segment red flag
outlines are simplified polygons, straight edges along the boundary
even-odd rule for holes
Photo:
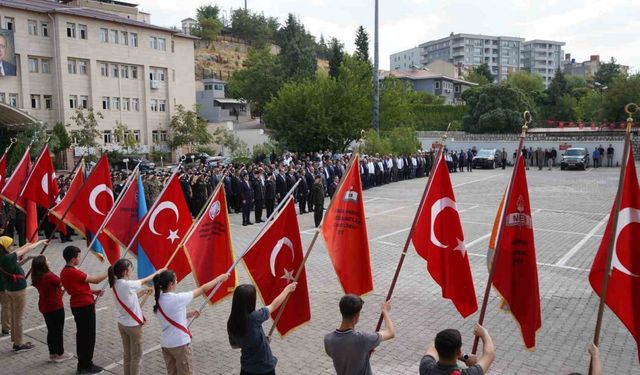
[[[0,159],[0,190],[1,192],[5,184],[6,171],[7,157],[7,151],[5,151]],[[1,201],[0,203],[0,208],[1,206]]]
[[[640,309],[637,304],[640,299],[640,252],[638,246],[640,242],[640,190],[632,151],[630,146],[629,154],[624,176],[620,209],[619,213],[615,212],[615,202],[612,208],[609,220],[601,243],[591,268],[589,280],[596,294],[601,295],[603,278],[608,271],[606,268],[607,254],[610,243],[613,241],[613,250],[611,267],[605,303],[618,317],[630,332],[640,348]],[[613,219],[617,213],[618,217],[617,225],[614,231]]]
[[[138,215],[138,203],[139,195],[137,179],[137,174],[131,177],[131,182],[126,190],[121,192],[122,196],[118,204],[113,213],[105,225],[104,232],[124,248],[126,248],[134,237],[139,222]],[[137,245],[133,244],[130,249],[134,254],[137,252]]]
[[[294,278],[295,274],[303,261],[303,252],[293,198],[291,198],[268,226],[260,237],[243,257],[245,265],[258,290],[265,305],[270,304]],[[310,309],[306,273],[303,267],[295,292],[290,295],[289,300],[276,327],[279,333],[283,336],[293,329],[309,321],[310,317]],[[278,313],[274,310],[271,314],[273,319]]]
[[[67,211],[73,199],[78,193],[84,184],[85,174],[84,162],[81,162],[77,169],[68,189],[61,200],[53,207],[51,208],[50,213],[60,221],[64,215],[63,223],[66,224],[75,229],[75,231],[84,236],[86,236],[86,230],[83,222],[75,216],[69,211]]]
[[[451,299],[459,313],[465,318],[477,310],[477,301],[462,229],[449,174],[444,155],[440,153],[430,184],[426,187],[427,191],[425,201],[419,209],[419,214],[412,236],[412,241],[419,255],[427,261],[427,268],[432,277],[442,287],[442,297]]]
[[[55,172],[48,145],[45,145],[31,171],[29,176],[26,181],[22,195],[25,198],[33,201],[42,207],[47,209],[53,206],[59,193]]]
[[[185,241],[184,248],[192,268],[197,285],[201,285],[226,272],[234,264],[234,259],[230,227],[227,212],[227,205],[224,190],[218,187],[209,205],[200,218],[194,225],[194,229]],[[235,269],[228,280],[224,282],[212,297],[210,302],[214,303],[232,294],[237,284]]]
[[[12,174],[7,180],[0,193],[0,197],[1,197],[17,207],[23,211],[25,211],[26,204],[20,196],[31,167],[30,152],[30,147],[27,148],[22,158],[14,170]]]
[[[503,224],[499,227],[500,239],[493,261],[497,262],[493,278],[493,284],[501,296],[520,326],[525,345],[529,350],[535,347],[536,332],[541,326],[540,302],[532,218],[531,213],[524,161],[519,155],[513,171],[513,183],[509,185],[507,192],[507,203],[501,216]]]
[[[358,172],[359,156],[356,154],[352,165],[347,172],[338,190],[334,195],[334,200],[326,213],[321,229],[326,245],[334,267],[345,293],[363,295],[373,290],[373,283],[368,240],[361,182]]]
[[[177,176],[173,175],[164,192],[157,199],[156,203],[142,221],[143,226],[138,236],[139,241],[150,261],[156,269],[167,267],[176,273],[178,283],[190,273],[190,267],[183,251],[177,251],[175,256],[169,265],[166,265],[174,253],[181,240],[187,233],[193,221]]]

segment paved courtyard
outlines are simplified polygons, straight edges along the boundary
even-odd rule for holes
[[[619,170],[601,169],[584,171],[532,170],[527,172],[533,211],[542,312],[542,327],[537,336],[537,348],[531,352],[524,349],[518,327],[510,315],[498,312],[498,299],[492,290],[485,324],[497,345],[497,358],[491,371],[495,374],[568,374],[574,371],[586,373],[590,361],[586,349],[593,335],[598,300],[588,284],[588,271],[602,236],[615,191]],[[375,374],[417,374],[419,360],[437,332],[443,328],[458,327],[463,333],[463,350],[471,350],[472,328],[478,317],[478,312],[463,321],[449,300],[442,299],[440,289],[427,274],[425,263],[411,247],[394,294],[391,315],[396,325],[396,338],[381,345],[371,358]],[[367,296],[359,326],[360,330],[374,330],[380,306],[387,291],[425,184],[427,179],[415,179],[365,191],[365,198],[375,291]],[[322,240],[318,241],[307,266],[312,313],[312,321],[283,338],[275,335],[272,344],[273,352],[279,359],[278,374],[329,374],[333,372],[331,360],[324,354],[323,335],[338,326],[340,318],[337,306],[341,291]],[[479,303],[487,280],[485,253],[497,206],[512,169],[451,174],[462,221]],[[192,327],[195,371],[200,374],[238,374],[240,352],[229,347],[226,331],[230,303],[229,299],[208,308]],[[75,374],[75,361],[58,364],[47,363],[46,330],[42,316],[37,310],[37,292],[30,287],[25,319],[27,339],[36,344],[36,349],[28,353],[12,354],[9,337],[0,338],[0,374]],[[640,374],[636,345],[630,334],[610,311],[605,310],[601,348],[606,374]],[[114,299],[109,292],[97,305],[98,330],[95,362],[114,374],[122,374],[121,342],[116,328]],[[150,322],[145,326],[144,341],[143,374],[166,374],[159,344],[159,325],[151,313],[151,301],[143,307]],[[235,253],[241,253],[259,230],[258,226],[242,227],[240,215],[231,215]],[[314,232],[312,214],[298,216],[305,247],[311,240]],[[65,333],[66,351],[75,352],[75,325],[68,309]],[[56,241],[47,251],[57,273],[62,267],[62,245]],[[84,268],[96,273],[107,267],[89,256]],[[195,286],[190,276],[178,287],[187,291]],[[250,282],[245,269],[239,266],[240,282]]]

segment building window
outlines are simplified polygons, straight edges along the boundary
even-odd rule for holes
[[[78,26],[80,39],[87,40],[88,38],[88,30],[86,25],[79,24]]]
[[[131,101],[131,106],[133,111],[139,111],[139,99],[137,98],[132,98]]]
[[[166,79],[166,73],[164,69],[157,69],[156,72],[157,79],[160,81],[165,81]]]
[[[150,48],[155,49],[157,49],[157,38],[155,37],[150,37]]]
[[[80,98],[80,107],[83,109],[88,109],[89,107],[89,97],[85,95],[81,95]]]
[[[213,85],[211,84],[205,84],[204,86],[204,90],[207,91],[211,91],[213,89]]]
[[[455,85],[454,90],[454,92],[459,93],[460,91],[460,85]]]
[[[35,20],[28,20],[28,31],[29,35],[37,36],[38,34],[38,22]]]
[[[439,89],[441,88],[440,81],[436,81],[435,84],[435,89]]]
[[[172,39],[171,44],[171,52],[174,53],[175,51],[175,43]]]
[[[77,95],[70,95],[69,98],[69,107],[72,109],[74,109],[78,107],[78,99]]]
[[[42,35],[43,37],[47,37],[49,36],[48,27],[48,23],[46,22],[41,22],[41,29]]]
[[[110,76],[109,75],[109,68],[107,63],[100,63],[100,66],[101,76],[106,77]]]
[[[68,59],[68,74],[77,74],[77,67],[76,60],[70,59]]]
[[[160,133],[160,141],[162,142],[166,142],[168,139],[168,132],[164,130],[161,130]]]
[[[166,112],[166,100],[159,100],[158,103],[158,108],[159,112]]]
[[[113,97],[112,100],[112,109],[115,110],[120,110],[120,98],[118,97]]]
[[[120,44],[127,45],[128,45],[128,33],[125,31],[121,31],[120,34]]]
[[[8,30],[14,30],[15,21],[13,17],[5,17],[5,28]]]
[[[29,57],[28,60],[29,72],[32,73],[38,73],[39,71],[39,65],[38,60],[37,58],[33,58]]]
[[[122,110],[125,111],[130,111],[130,99],[128,98],[122,98]]]
[[[157,49],[162,51],[166,51],[166,39],[162,38],[158,38],[158,47]]]
[[[150,110],[153,112],[157,112],[158,110],[158,100],[156,99],[151,99],[150,102]]]
[[[18,101],[18,94],[16,93],[11,93],[10,92],[9,97],[8,105],[12,107],[17,107]]]
[[[117,78],[119,75],[119,69],[117,64],[112,64],[111,67],[112,77]]]
[[[102,97],[102,109],[105,110],[109,110],[110,108],[110,98],[108,97]]]
[[[159,143],[159,132],[160,131],[154,130],[152,132],[152,139],[153,143]]]
[[[134,130],[133,132],[135,141],[138,142],[140,142],[141,136],[140,130]]]
[[[131,33],[129,34],[130,40],[130,45],[133,47],[138,47],[138,37],[137,33]]]
[[[79,74],[86,75],[87,75],[88,71],[87,66],[87,61],[83,60],[78,60],[77,62],[78,70]]]
[[[5,93],[1,92],[0,93],[0,103],[5,103],[6,97],[5,98]]]
[[[101,28],[100,31],[100,39],[101,43],[108,43],[109,41],[109,33],[108,29],[104,28]]]
[[[126,65],[122,65],[121,68],[121,77],[125,79],[128,79],[129,77],[129,67]]]
[[[67,23],[67,37],[72,38],[76,38],[76,24],[74,23]]]
[[[41,59],[42,69],[41,68],[42,73],[49,74],[51,73],[51,64],[50,59]]]
[[[104,144],[108,144],[112,143],[112,135],[110,130],[107,130],[103,131],[103,138]]]
[[[41,96],[39,95],[31,95],[31,108],[34,109],[41,109]]]
[[[52,109],[52,96],[50,95],[45,95],[43,96],[44,100],[45,109],[50,110]]]
[[[138,70],[137,66],[131,66],[131,79],[138,79]]]
[[[224,90],[224,86],[220,84],[215,84],[214,87],[214,89],[220,91]]]
[[[110,30],[110,42],[114,44],[118,44],[119,43],[118,30],[112,30],[114,29]]]

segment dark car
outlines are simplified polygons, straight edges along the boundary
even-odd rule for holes
[[[155,169],[155,163],[149,161],[145,159],[138,156],[124,156],[120,161],[116,162],[114,166],[113,166],[115,170],[132,170],[140,163],[139,171],[144,172],[151,171]]]
[[[584,170],[588,168],[590,159],[588,151],[584,148],[569,148],[563,153],[560,165],[562,170],[574,168]]]
[[[482,149],[477,152],[476,156],[474,156],[472,160],[472,164],[473,168],[486,168],[495,169],[496,165],[497,155],[497,149]]]

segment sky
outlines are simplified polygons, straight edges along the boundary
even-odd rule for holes
[[[613,56],[622,64],[630,66],[632,72],[638,72],[640,65],[640,0],[444,0],[380,0],[380,69],[388,69],[390,54],[414,47],[427,41],[445,37],[451,33],[463,33],[522,37],[527,40],[538,39],[565,41],[564,51],[580,62],[589,59],[590,55],[600,55],[601,60],[608,60]],[[355,31],[360,24],[369,31],[371,42],[370,54],[373,58],[374,0],[247,0],[249,9],[283,21],[289,12],[298,16],[308,30],[315,36],[335,37],[342,41],[349,52],[354,50]],[[132,0],[140,5],[140,9],[151,13],[151,23],[163,26],[179,26],[182,19],[195,16],[197,6],[210,3],[217,5],[225,12],[244,6],[244,0]]]

